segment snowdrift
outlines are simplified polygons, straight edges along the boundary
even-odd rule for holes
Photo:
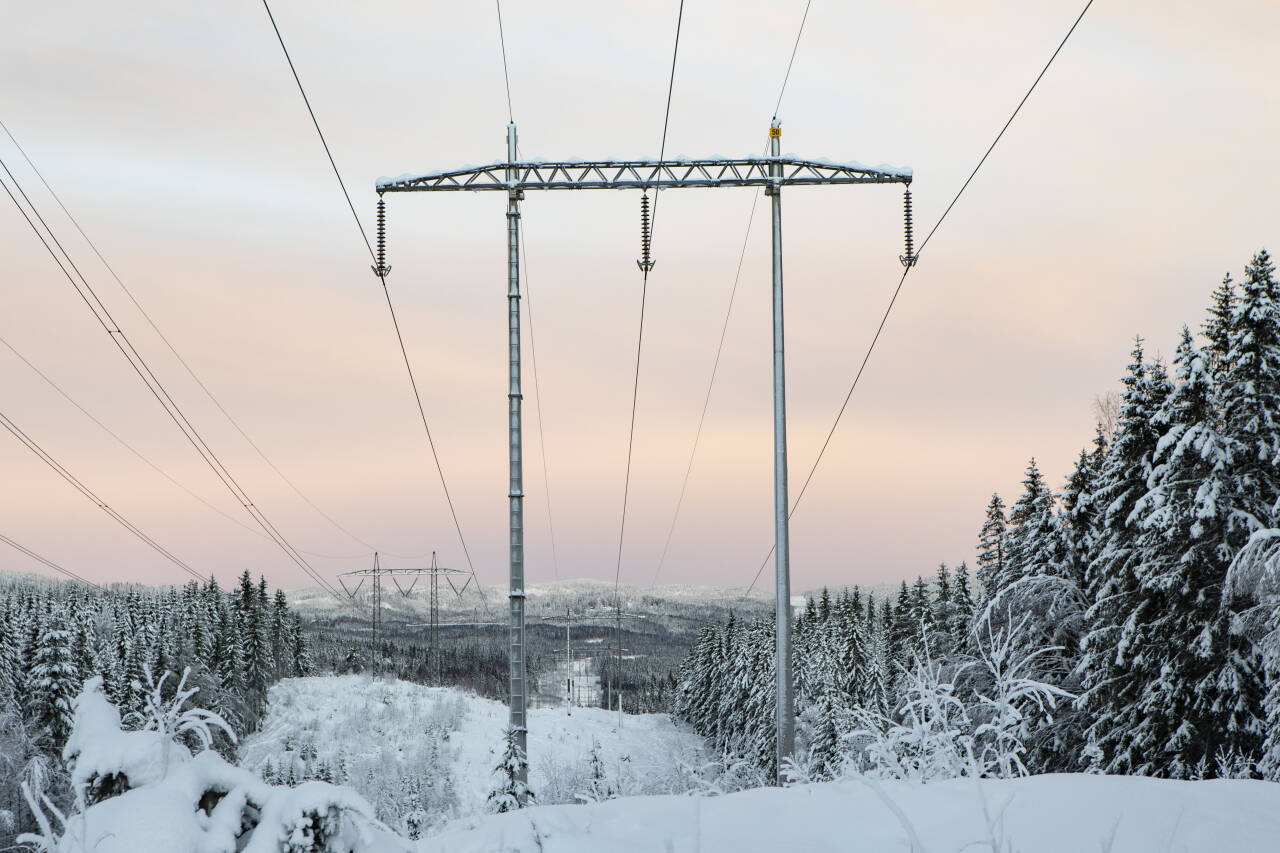
[[[664,796],[623,799],[582,806],[548,806],[455,823],[449,830],[419,843],[418,853],[775,853],[786,850],[807,853],[1080,853],[1269,853],[1280,849],[1280,784],[1250,781],[1181,782],[1135,777],[1047,775],[1013,780],[957,780],[929,783],[841,781],[779,789],[757,789],[713,798]]]

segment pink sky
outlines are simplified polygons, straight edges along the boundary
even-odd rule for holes
[[[892,580],[968,559],[991,490],[1012,498],[1030,455],[1058,486],[1092,433],[1091,398],[1116,387],[1135,333],[1169,354],[1182,323],[1199,324],[1211,288],[1261,246],[1277,247],[1280,8],[1271,2],[1133,2],[1096,4],[911,276],[869,369],[792,526],[793,587]],[[0,115],[163,330],[272,460],[330,515],[381,550],[463,564],[377,283],[262,9],[255,4],[124,3],[15,6],[0,33]],[[784,152],[914,167],[918,238],[932,225],[1079,11],[1077,1],[840,4],[815,0],[782,108]],[[634,193],[530,194],[523,209],[560,577],[613,578],[638,301],[638,199]],[[493,5],[275,1],[273,8],[362,216],[371,224],[376,177],[502,159],[506,106]],[[505,215],[499,194],[390,196],[391,285],[463,528],[484,582],[506,582]],[[623,583],[650,583],[677,498],[751,204],[751,191],[666,192],[656,229]],[[677,4],[508,3],[503,3],[515,115],[527,157],[657,156]],[[784,197],[793,494],[806,474],[899,275],[901,197],[896,187],[792,189]],[[700,450],[661,581],[743,585],[772,543],[768,229],[761,202]],[[137,380],[6,198],[0,196],[1,336],[167,472],[233,516],[240,511]],[[273,546],[198,504],[130,455],[0,346],[1,410],[124,515],[198,569],[228,579],[247,567],[286,587],[306,580]],[[760,151],[804,2],[687,2],[666,153],[740,155]],[[0,134],[0,151],[123,326],[243,486],[298,549],[348,558],[314,560],[323,575],[367,566],[366,549],[326,523],[271,472],[184,375]],[[95,581],[180,582],[185,576],[128,535],[6,434],[0,436],[0,532]],[[553,578],[531,373],[525,376],[528,580]],[[45,571],[22,555],[2,550],[0,569]]]

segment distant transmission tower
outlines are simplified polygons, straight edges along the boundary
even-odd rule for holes
[[[428,628],[429,655],[434,656],[434,660],[429,659],[428,665],[439,685],[441,665],[439,650],[439,581],[442,576],[456,595],[461,596],[466,584],[461,589],[454,584],[452,576],[469,574],[463,570],[439,567],[436,560],[436,553],[432,552],[432,566],[424,568],[381,568],[378,555],[375,551],[373,568],[340,573],[338,579],[347,595],[354,601],[365,580],[371,578],[371,597],[372,601],[371,628],[372,641],[371,668],[376,675],[381,669],[381,654],[377,639],[382,626],[382,577],[389,576],[403,597],[408,598],[412,594],[417,583],[424,575],[430,578],[429,622],[424,626]],[[358,577],[359,581],[353,589],[348,588],[344,577]],[[401,584],[401,578],[412,578],[407,588]]]

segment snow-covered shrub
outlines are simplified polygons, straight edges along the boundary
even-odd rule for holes
[[[1005,778],[1029,775],[1023,757],[1035,721],[1042,720],[1052,724],[1052,714],[1058,699],[1075,699],[1069,692],[1029,677],[1039,660],[1058,651],[1057,647],[1042,647],[1026,653],[1020,636],[1027,621],[1025,617],[1018,625],[993,632],[988,621],[985,640],[977,644],[979,661],[991,685],[989,691],[977,693],[978,705],[976,716],[981,720],[974,733],[983,775]]]
[[[584,798],[584,792],[590,788],[590,773],[587,764],[583,763],[578,756],[570,756],[551,751],[540,751],[533,760],[533,764],[541,781],[538,790],[539,802],[545,804],[555,804],[581,802]]]
[[[125,722],[144,732],[154,732],[159,735],[164,763],[160,772],[166,771],[170,752],[175,740],[198,744],[203,751],[211,748],[214,741],[213,730],[220,730],[235,744],[236,735],[226,721],[216,713],[202,708],[184,708],[187,702],[199,691],[198,687],[186,687],[191,668],[185,668],[172,696],[167,698],[164,694],[164,685],[172,673],[166,672],[156,682],[148,664],[144,669],[145,683],[133,682],[134,689],[143,695],[143,707],[141,711],[132,712],[126,715]]]
[[[182,689],[168,702],[161,701],[157,684],[150,729],[123,731],[119,709],[105,697],[101,678],[93,678],[75,701],[74,727],[63,754],[70,765],[75,807],[64,815],[49,800],[27,791],[40,831],[25,840],[46,853],[160,853],[366,853],[405,853],[409,848],[375,820],[370,805],[351,790],[315,781],[292,789],[268,785],[252,773],[230,765],[215,752],[207,749],[196,755],[170,738],[187,732],[207,747],[209,727],[218,725],[210,713],[182,708],[191,693]]]
[[[855,708],[855,717],[861,726],[844,738],[850,752],[859,756],[853,769],[861,770],[874,777],[926,781],[934,779],[977,775],[979,765],[975,758],[973,725],[964,703],[956,696],[954,683],[942,679],[941,666],[927,659],[918,658],[913,671],[905,674],[904,700],[893,717]]]
[[[688,793],[694,796],[720,796],[750,789],[764,787],[769,781],[761,770],[752,762],[740,757],[727,756],[720,759],[693,764],[684,764],[685,774],[690,781]]]
[[[944,678],[944,668],[926,658],[917,658],[913,671],[905,673],[903,702],[892,716],[855,709],[859,727],[843,739],[846,761],[844,771],[861,772],[880,778],[927,780],[963,777],[1010,778],[1029,774],[1023,759],[1034,721],[1049,720],[1058,700],[1075,698],[1069,692],[1027,676],[1041,658],[1057,651],[1053,646],[1026,651],[1020,632],[1025,620],[1009,629],[988,630],[976,640],[977,660],[953,671],[951,679]],[[970,694],[957,689],[956,678],[972,668],[979,669],[985,687]]]
[[[82,818],[76,826],[53,802],[44,792],[34,791],[29,781],[24,780],[20,785],[23,796],[37,825],[37,831],[19,834],[16,840],[18,844],[27,846],[40,853],[57,853],[61,850],[68,849],[73,851],[84,847],[74,833],[76,829],[83,829]],[[57,828],[52,824],[57,821]]]

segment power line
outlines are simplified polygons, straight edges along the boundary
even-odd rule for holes
[[[10,170],[1,157],[0,164],[44,230],[43,234],[2,178],[0,184],[59,268],[138,376],[210,468],[252,517],[296,565],[337,598],[337,590],[315,571],[253,502],[188,419],[109,312]],[[57,247],[57,253],[45,237],[45,232]],[[74,278],[67,267],[76,273]]]
[[[677,25],[672,58],[668,92],[665,110],[659,161],[663,159],[668,130],[674,82],[680,35],[682,26],[683,8],[684,2],[681,0],[679,7]],[[656,228],[656,221],[660,192],[655,188],[652,228]],[[649,270],[645,270],[645,280]]]
[[[424,408],[387,284],[385,272],[378,272],[397,338],[420,415],[453,522],[472,576],[483,599],[485,599],[483,588],[475,574],[474,567],[445,478],[437,450],[429,428]],[[304,88],[267,0],[263,0],[263,4],[294,79],[351,213],[361,237],[371,258],[377,265],[377,256],[357,213],[346,186]]]
[[[106,593],[104,588],[98,584],[90,581],[29,549],[4,535],[0,533],[0,540],[34,560],[74,580]]]
[[[531,290],[527,268],[527,251],[524,238],[524,228],[520,229],[521,251],[524,262],[521,266],[521,272],[524,277],[524,306],[528,319],[532,367],[535,395],[535,408],[537,413],[539,449],[543,474],[544,493],[546,502],[552,552],[554,577],[558,580],[558,556],[549,483],[548,465],[545,444],[545,433],[542,406],[542,393],[540,389],[539,371],[537,365]]]
[[[353,218],[371,257],[375,256],[374,251],[357,213],[317,119],[284,41],[281,33],[267,0],[263,0],[263,4],[300,93],[303,99],[334,173],[337,178]]]
[[[1011,115],[941,216],[928,233],[916,254],[917,260],[920,253],[928,243],[988,158],[1064,46],[1094,1],[1088,0],[1075,20]]]
[[[385,275],[380,275],[393,325],[412,388],[419,413],[429,444],[455,528],[462,546],[469,569],[483,600],[487,603],[482,585],[476,577],[470,554],[458,520],[455,508],[449,492],[440,460],[431,434],[423,405],[414,374],[411,367],[407,351],[386,282]]]
[[[728,301],[713,365],[689,458],[684,475],[678,499],[659,560],[650,585],[654,586],[663,567],[684,502],[696,453],[699,446],[712,393],[717,376],[732,310],[742,270],[755,213],[760,196],[758,188],[754,194],[742,247]]]
[[[109,516],[136,537],[179,568],[201,581],[207,580],[207,576],[201,574],[138,528],[110,506],[79,479],[55,459],[6,415],[0,411],[0,424],[39,458],[84,496],[100,508]]]
[[[793,47],[793,48],[773,114],[775,119],[777,117],[790,76],[800,41],[807,19],[812,0],[807,1],[802,18]]]
[[[261,531],[253,528],[227,513],[186,486],[166,472],[106,425],[74,399],[60,386],[1,336],[0,343],[66,400],[128,451],[174,485],[225,519],[247,531],[263,538],[267,538]]]
[[[205,395],[264,462],[307,504],[333,526],[348,537],[372,551],[374,547],[343,526],[311,500],[266,454],[222,404],[162,331],[85,231],[9,128],[0,120],[0,126],[33,172],[87,244],[147,323]],[[98,421],[11,347],[9,348],[74,405],[101,426]],[[303,553],[325,558],[352,559],[366,555],[329,555],[298,549]],[[109,434],[150,466],[157,467],[108,429]],[[195,494],[164,472],[156,468],[161,474],[200,501],[209,505],[207,501]],[[217,512],[242,527],[261,536],[259,532],[210,505]]]
[[[642,268],[643,273],[639,325],[637,339],[632,399],[624,480],[624,490],[619,531],[615,578],[615,597],[619,597],[620,574],[625,534],[625,529],[634,443],[634,439],[643,338],[649,267]],[[664,156],[674,84],[674,79],[682,22],[684,1],[680,0],[666,106],[665,110],[659,159],[660,163]],[[659,193],[655,190],[653,222],[656,226],[657,205]]]
[[[988,158],[1062,49],[1094,1],[1088,0],[1075,20],[995,138],[937,221],[930,230],[915,254],[916,260],[932,238]],[[826,451],[874,350],[904,284],[915,264],[907,264],[887,306],[874,335],[820,450],[801,488],[788,513],[788,519],[794,514]],[[743,596],[751,592],[773,553],[776,543],[770,549]]]
[[[231,523],[250,533],[267,541],[273,541],[262,530],[249,526],[220,508],[178,480],[154,462],[108,426],[82,405],[63,388],[5,339],[0,336],[0,345],[4,346],[55,391],[125,449],[169,482],[212,511]],[[298,549],[301,554],[328,559],[353,559],[354,557],[343,555],[331,555]]]
[[[503,65],[504,81],[505,82],[509,116],[509,122],[514,122],[508,67],[505,45],[505,37],[503,27],[500,0],[495,0],[496,5]]]
[[[654,586],[663,567],[685,498],[693,464],[700,441],[725,342],[729,322],[743,266],[760,193],[758,188],[754,194],[742,247],[727,305],[711,373],[692,447],[677,502],[660,557],[650,585]],[[776,119],[782,102],[812,1],[807,1],[773,113]],[[769,147],[767,142],[762,156],[766,155]]]

